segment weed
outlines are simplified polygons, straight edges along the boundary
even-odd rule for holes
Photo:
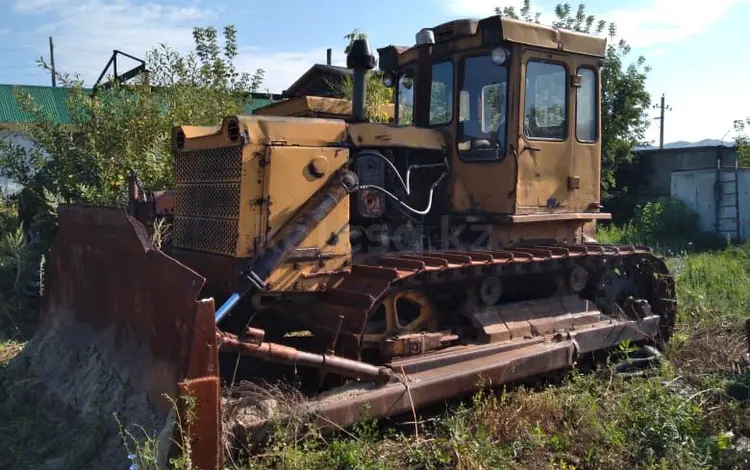
[[[178,439],[171,438],[165,441],[154,434],[149,434],[143,427],[137,426],[142,435],[139,439],[124,427],[117,416],[114,416],[118,424],[125,449],[127,453],[127,458],[131,463],[128,470],[158,470],[164,468],[164,462],[168,461],[170,469],[179,470],[195,470],[191,457],[190,430],[195,421],[195,398],[188,395],[180,398],[180,405],[172,398],[165,394],[165,399],[171,403]],[[167,458],[172,446],[176,448],[175,456]]]
[[[0,342],[0,368],[6,364],[17,355],[21,351],[24,344],[16,341],[10,340],[8,341]]]

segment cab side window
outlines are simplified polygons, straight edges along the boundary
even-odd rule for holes
[[[565,67],[560,64],[531,60],[526,63],[526,78],[525,83],[526,89],[524,103],[524,132],[526,137],[534,139],[564,140],[566,136],[567,114],[567,75]]]
[[[576,92],[576,138],[582,142],[594,142],[597,138],[597,110],[596,91],[597,85],[595,72],[589,68],[579,68],[577,73],[581,78],[581,83]]]

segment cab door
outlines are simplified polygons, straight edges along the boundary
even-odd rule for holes
[[[570,128],[571,107],[570,78],[570,65],[564,56],[555,52],[535,50],[528,48],[521,53],[521,72],[520,129],[517,149],[518,155],[518,175],[516,205],[516,214],[567,211],[571,210],[571,191],[568,180],[573,167]]]
[[[586,211],[592,209],[592,205],[600,202],[601,172],[601,83],[599,63],[599,58],[583,56],[572,56],[571,63],[573,81],[571,89],[571,101],[573,105],[570,129],[572,149],[572,169],[569,178],[571,197],[570,204],[572,208],[578,211]]]

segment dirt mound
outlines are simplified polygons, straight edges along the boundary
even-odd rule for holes
[[[4,369],[3,378],[9,385],[4,392],[4,407],[15,407],[18,411],[18,421],[25,420],[25,426],[45,427],[17,444],[17,463],[36,464],[33,468],[52,469],[80,468],[84,469],[127,468],[130,463],[120,427],[140,440],[147,434],[158,441],[158,449],[167,450],[174,417],[152,404],[146,394],[133,389],[125,376],[107,365],[103,355],[94,344],[82,345],[68,339],[81,333],[58,325],[57,328],[40,331]],[[166,456],[162,451],[159,460],[165,463]]]

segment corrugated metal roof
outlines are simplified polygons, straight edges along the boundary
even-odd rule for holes
[[[31,122],[31,115],[22,111],[13,90],[17,88],[33,97],[43,110],[47,113],[59,124],[72,124],[69,111],[67,107],[67,89],[62,87],[11,85],[0,85],[0,124],[21,124]],[[253,97],[244,108],[244,114],[252,115],[255,110],[277,100],[271,98],[265,97]]]
[[[0,85],[0,123],[13,123],[18,124],[31,122],[31,115],[22,111],[16,99],[14,91],[17,88],[33,97],[43,110],[47,113],[58,123],[63,124],[67,124],[71,123],[70,114],[66,105],[67,89],[60,87],[56,88],[41,86]]]
[[[253,98],[244,108],[244,113],[247,115],[252,115],[255,110],[268,105],[279,100],[274,100],[266,98]]]

